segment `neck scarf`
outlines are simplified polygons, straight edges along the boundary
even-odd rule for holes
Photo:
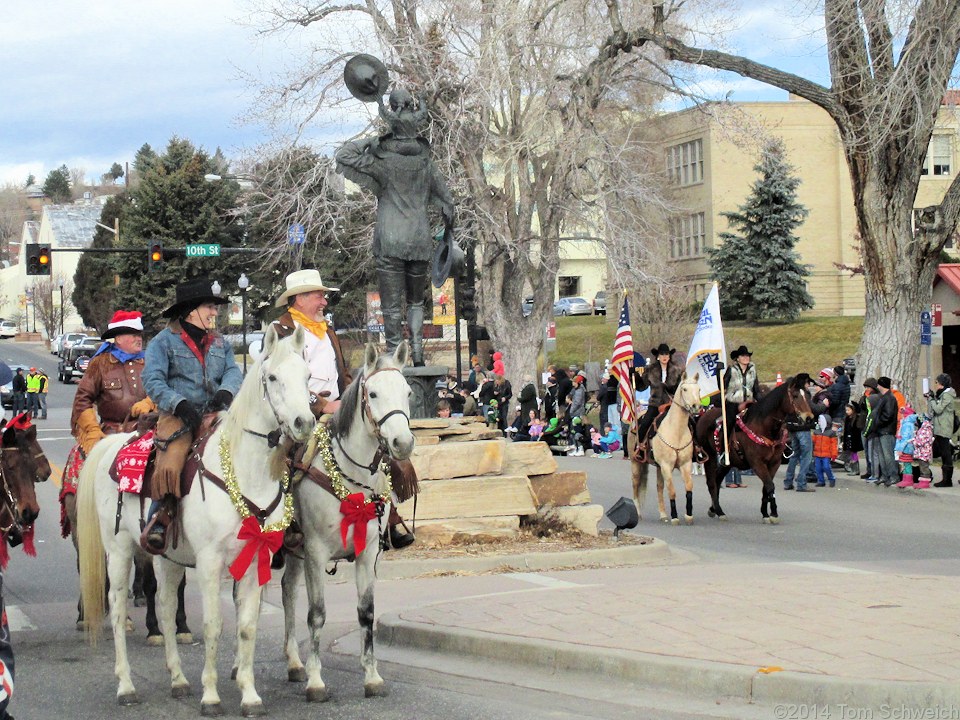
[[[327,324],[325,320],[318,321],[311,319],[301,312],[293,308],[289,308],[289,313],[292,319],[304,327],[318,338],[322,339],[326,336],[327,328]]]
[[[123,351],[114,344],[105,341],[96,352],[93,357],[96,357],[106,352],[108,352],[116,358],[119,362],[123,363],[144,358],[144,350],[137,353],[127,353]]]

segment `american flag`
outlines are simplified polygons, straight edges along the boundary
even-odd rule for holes
[[[631,380],[634,353],[627,298],[625,298],[619,318],[618,327],[611,363],[612,367],[611,371],[618,380],[618,391],[622,402],[621,417],[624,422],[632,422],[636,417],[635,394]]]

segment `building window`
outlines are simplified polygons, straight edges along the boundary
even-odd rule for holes
[[[559,298],[567,297],[579,296],[580,292],[580,281],[582,279],[578,276],[562,276],[558,278],[558,282]]]
[[[666,170],[669,180],[673,183],[685,186],[702,182],[704,177],[703,166],[702,140],[698,139],[692,141],[673,146],[666,149]]]
[[[951,175],[952,157],[952,148],[951,135],[934,135],[931,140],[921,172],[922,176],[947,177]]]
[[[705,254],[706,243],[705,234],[705,213],[696,213],[672,218],[670,222],[670,259],[677,259],[701,257]]]

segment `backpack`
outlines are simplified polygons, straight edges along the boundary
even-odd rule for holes
[[[956,434],[960,428],[960,415],[957,414],[956,410],[954,410],[953,421],[953,429],[952,434]]]

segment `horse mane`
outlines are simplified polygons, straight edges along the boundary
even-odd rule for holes
[[[744,422],[756,421],[765,418],[769,416],[780,407],[786,394],[794,380],[792,377],[761,397],[753,404],[749,406],[744,415]]]
[[[365,368],[362,368],[355,378],[340,397],[340,406],[332,416],[327,425],[331,434],[346,437],[355,420],[359,405],[358,399],[360,384],[365,376]],[[373,373],[387,366],[394,366],[392,355],[379,355],[373,369]]]

